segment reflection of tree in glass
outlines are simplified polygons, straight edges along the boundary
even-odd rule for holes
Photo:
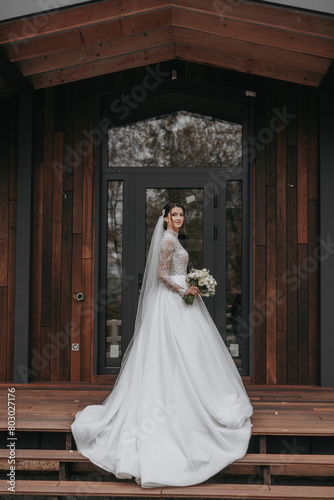
[[[146,189],[146,219],[147,223],[146,232],[146,254],[147,254],[153,230],[157,219],[161,213],[163,206],[169,201],[173,201],[181,204],[185,207],[186,213],[186,225],[187,239],[182,238],[182,228],[180,231],[180,241],[189,253],[189,263],[190,267],[203,267],[203,190],[195,188],[173,188],[163,189]],[[194,196],[195,199],[189,206],[186,201],[189,196]]]
[[[108,232],[107,255],[107,290],[108,294],[107,315],[107,319],[121,319],[122,263],[122,229],[123,207],[123,185],[122,181],[110,181],[108,184]]]
[[[121,127],[110,129],[108,149],[109,153],[109,167],[129,167],[133,166],[142,167],[223,167],[236,168],[241,166],[242,152],[242,125],[236,124],[215,118],[182,111],[175,113],[138,122]]]

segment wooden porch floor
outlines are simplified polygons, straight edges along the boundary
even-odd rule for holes
[[[271,435],[310,436],[334,436],[334,389],[311,386],[256,386],[248,385],[246,389],[254,408],[252,435],[262,436]],[[8,425],[7,418],[8,388],[15,388],[15,405],[16,419],[15,426],[17,431],[36,431],[69,432],[76,413],[88,405],[101,403],[109,394],[111,389],[110,385],[93,383],[52,383],[47,382],[28,384],[0,384],[0,431],[7,431]]]
[[[110,499],[127,497],[136,498],[144,497],[167,498],[215,498],[236,499],[317,500],[334,498],[334,389],[294,386],[245,386],[254,407],[252,438],[249,451],[244,458],[232,464],[206,483],[185,488],[170,488],[145,490],[127,481],[116,480],[114,476],[99,469],[73,449],[71,428],[76,412],[91,404],[100,404],[110,393],[111,385],[99,383],[52,383],[46,382],[26,385],[16,384],[0,384],[0,429],[4,444],[0,452],[0,490],[1,498],[9,499],[8,484],[4,475],[8,469],[8,451],[6,447],[8,427],[7,416],[8,394],[15,394],[15,427],[17,433],[16,450],[17,477],[15,493],[26,498],[39,498],[62,499],[66,496],[82,498],[87,497],[95,498],[102,497]],[[49,433],[56,438],[56,449],[37,444],[40,437]],[[38,437],[33,446],[27,445],[26,437]],[[97,483],[93,477],[97,472],[99,479]],[[307,446],[299,446],[305,441]]]

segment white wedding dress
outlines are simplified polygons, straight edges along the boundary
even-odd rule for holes
[[[140,477],[142,487],[173,486],[185,486],[203,482],[237,459],[246,454],[251,433],[250,418],[253,410],[236,367],[201,297],[196,296],[193,305],[186,305],[181,297],[187,288],[186,279],[188,255],[181,245],[175,232],[167,229],[161,238],[158,277],[154,293],[138,322],[137,331],[113,391],[101,405],[92,405],[77,413],[71,428],[79,451],[98,466],[113,473],[119,478]]]

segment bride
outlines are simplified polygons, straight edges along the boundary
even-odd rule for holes
[[[178,241],[178,231],[183,224],[185,211],[182,205],[170,201],[165,206],[157,222],[151,241],[137,313],[134,335],[124,356],[120,373],[113,390],[101,405],[92,405],[77,413],[71,428],[78,451],[99,467],[113,473],[119,478],[136,478],[136,482],[143,487],[174,486],[185,486],[203,482],[237,459],[245,456],[251,434],[251,423],[252,407],[234,362],[201,298],[196,287],[187,288],[185,277],[187,273],[188,254]],[[187,305],[181,297],[188,294],[196,296],[193,305]]]

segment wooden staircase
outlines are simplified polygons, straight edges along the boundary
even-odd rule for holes
[[[334,389],[288,387],[282,388],[246,386],[254,408],[252,435],[256,449],[232,464],[206,483],[187,487],[176,487],[145,489],[138,486],[132,481],[121,481],[92,464],[74,449],[70,429],[75,413],[89,404],[101,403],[110,392],[105,386],[59,385],[52,387],[16,387],[17,419],[16,423],[17,443],[15,451],[15,492],[9,491],[6,476],[9,452],[5,445],[0,451],[0,470],[1,474],[0,487],[1,500],[16,494],[26,498],[42,497],[54,500],[68,497],[147,498],[202,498],[249,499],[303,499],[307,500],[334,499],[334,450],[330,442],[334,437]],[[25,436],[38,434],[44,437],[46,432],[57,433],[60,449],[20,448],[20,441]],[[303,436],[308,439],[321,437],[329,441],[327,453],[288,446],[285,440]],[[270,453],[272,435],[281,438],[283,444],[279,452]],[[0,430],[5,436],[7,421],[3,418],[4,406],[1,410]],[[0,387],[0,394],[6,397],[5,390]],[[286,478],[286,484],[276,484]],[[309,485],[305,485],[305,478],[309,478]]]

